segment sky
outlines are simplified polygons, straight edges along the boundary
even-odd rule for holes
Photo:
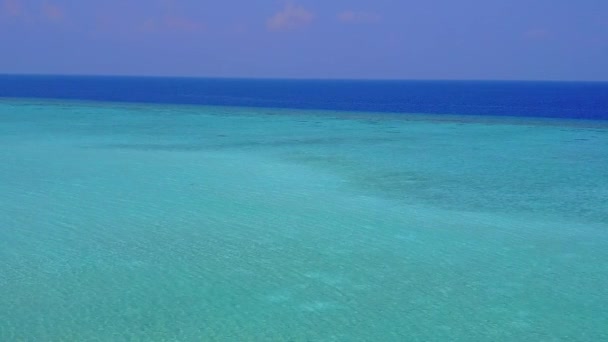
[[[573,80],[608,81],[608,0],[274,0],[0,0],[0,73],[17,74],[139,75],[162,76],[273,78],[410,79]]]

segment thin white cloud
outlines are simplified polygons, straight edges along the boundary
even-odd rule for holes
[[[59,22],[57,21],[62,21],[65,17],[65,12],[63,8],[51,3],[47,2],[45,2],[42,7],[42,13],[45,18],[49,20]]]
[[[27,3],[23,0],[0,0],[0,17],[10,17],[17,22],[28,24],[33,24],[41,22],[45,22],[58,23],[63,22],[66,18],[66,13],[63,7],[56,4],[50,1],[32,2]]]
[[[356,11],[350,10],[346,10],[338,13],[337,17],[340,22],[347,23],[371,23],[380,21],[381,16],[375,13],[370,12]]]
[[[267,20],[267,28],[272,31],[290,30],[302,27],[310,24],[314,19],[314,14],[308,10],[301,6],[289,3],[284,8]]]
[[[23,4],[21,0],[3,0],[0,5],[0,9],[1,9],[0,13],[7,16],[16,17],[21,16],[24,12],[23,8]]]
[[[147,20],[141,25],[140,30],[146,32],[188,32],[192,33],[197,32],[201,32],[205,30],[205,25],[198,21],[182,16],[168,15],[160,18]]]

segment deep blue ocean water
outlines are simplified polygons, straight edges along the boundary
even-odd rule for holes
[[[608,83],[576,82],[449,81],[364,81],[342,80],[278,80],[130,77],[54,76],[5,76],[0,76],[0,97],[70,99],[101,101],[258,107],[341,110],[345,111],[484,115],[608,120]]]

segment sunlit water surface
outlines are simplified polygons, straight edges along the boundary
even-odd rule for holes
[[[15,100],[0,101],[0,341],[608,341],[608,124],[604,122],[419,115],[399,115],[245,108],[113,104]]]

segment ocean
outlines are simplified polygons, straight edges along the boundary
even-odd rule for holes
[[[608,102],[608,83],[405,81],[254,80],[51,76],[0,76],[0,341],[608,341]]]

